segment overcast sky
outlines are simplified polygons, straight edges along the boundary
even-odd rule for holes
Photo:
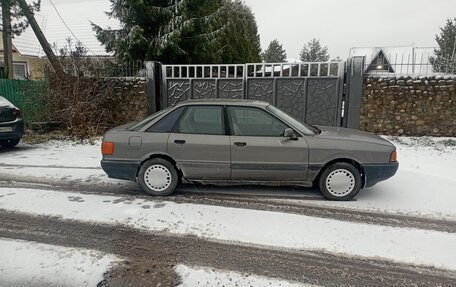
[[[456,17],[456,0],[323,0],[244,0],[244,2],[252,8],[257,20],[263,50],[267,47],[270,41],[276,38],[283,44],[289,58],[299,58],[299,53],[305,43],[313,38],[320,39],[321,43],[328,46],[331,57],[339,56],[343,58],[347,57],[350,47],[400,46],[413,44],[420,47],[432,47],[437,45],[434,39],[440,27],[444,25],[447,18]]]

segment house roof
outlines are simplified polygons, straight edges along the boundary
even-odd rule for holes
[[[351,48],[349,54],[350,57],[357,56],[365,56],[365,70],[368,70],[370,65],[378,56],[382,52],[386,61],[390,64],[395,74],[411,74],[432,73],[432,66],[429,60],[434,56],[434,47],[399,46],[393,47],[359,47]]]
[[[35,17],[49,43],[59,49],[66,45],[66,40],[69,36],[75,44],[79,39],[88,50],[87,54],[91,56],[106,56],[110,55],[96,38],[95,33],[92,29],[91,22],[105,28],[109,27],[114,28],[120,27],[119,21],[110,18],[105,13],[110,10],[110,0],[41,0],[41,10],[35,13]],[[21,35],[13,38],[13,44],[20,54],[24,55],[42,57],[45,55],[31,27],[29,27]]]

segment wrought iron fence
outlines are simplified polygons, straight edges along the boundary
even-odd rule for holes
[[[302,63],[260,63],[213,65],[163,65],[163,77],[176,79],[191,78],[196,79],[200,78],[209,79],[218,78],[222,79],[235,78],[257,78],[280,77],[338,77],[343,69],[344,62],[304,62]]]
[[[441,75],[456,75],[456,55],[451,55],[447,57],[437,57],[434,52],[434,48],[399,47],[394,47],[392,48],[377,48],[377,50],[364,48],[365,53],[359,50],[351,51],[350,55],[365,56],[364,69],[365,73],[369,74],[380,75],[424,76]]]
[[[303,62],[301,63],[272,63],[250,64],[246,64],[247,74],[248,79],[249,78],[281,77],[337,77],[343,69],[344,62]]]

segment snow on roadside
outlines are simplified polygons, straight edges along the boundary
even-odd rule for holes
[[[305,205],[311,204],[315,205],[332,206],[349,209],[408,215],[410,216],[440,218],[451,220],[456,220],[456,210],[453,205],[456,200],[456,138],[443,138],[421,137],[415,138],[401,137],[389,138],[397,147],[400,165],[399,170],[393,178],[361,191],[353,202],[303,201]],[[31,181],[45,183],[96,187],[101,188],[137,188],[136,184],[131,182],[109,179],[99,167],[101,158],[99,145],[79,144],[68,142],[53,141],[45,145],[22,145],[18,148],[5,152],[0,152],[0,179],[6,180]],[[47,168],[2,166],[2,164],[13,165],[26,165],[90,167],[92,169]],[[302,188],[302,195],[321,196],[312,190]],[[222,190],[217,187],[207,187],[205,192],[216,192]],[[299,203],[299,198],[290,200],[294,203]],[[284,188],[282,193],[286,194],[288,190]],[[246,187],[245,192],[253,192]]]
[[[97,251],[77,248],[71,248],[18,240],[0,239],[0,286],[68,286],[66,287],[96,286],[103,278],[104,273],[114,266],[120,259],[113,255],[106,255]]]
[[[441,138],[421,137],[417,138],[397,137],[387,137],[397,146],[399,169],[395,176],[370,188],[362,190],[356,197],[356,201],[348,202],[341,202],[319,201],[314,204],[380,212],[384,212],[429,218],[429,217],[452,220],[456,220],[456,209],[453,205],[456,201],[456,138]]]
[[[172,234],[193,235],[211,240],[219,240],[232,243],[257,244],[262,246],[279,247],[290,249],[312,250],[374,258],[381,258],[411,264],[418,264],[456,270],[456,234],[434,231],[373,225],[282,213],[191,204],[180,204],[153,200],[61,192],[7,188],[0,188],[0,209],[39,215],[55,216],[68,219],[109,224],[120,224],[149,231],[167,232]]]
[[[311,285],[296,283],[260,276],[248,274],[243,274],[238,272],[218,270],[217,269],[201,267],[191,267],[183,265],[178,265],[175,269],[181,280],[179,287],[227,287],[250,286],[254,287],[258,286],[291,287],[316,287],[316,285]]]
[[[96,141],[92,144],[82,144],[70,141],[57,141],[53,140],[43,144],[32,145],[20,143],[17,148],[6,151],[0,151],[0,164],[29,165],[54,166],[89,167],[93,167],[100,168],[101,154],[100,142]]]
[[[432,175],[432,176],[444,179],[450,179],[456,181],[455,175],[456,173],[456,138],[442,138],[420,137],[416,138],[400,137],[387,137],[397,146],[398,156],[398,160],[400,163],[400,170],[418,173],[425,177]]]

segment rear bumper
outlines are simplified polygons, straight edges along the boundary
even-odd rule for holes
[[[102,168],[110,178],[120,179],[125,180],[136,181],[136,177],[139,165],[140,164],[136,162],[122,161],[112,161],[102,160],[101,163]]]
[[[379,182],[387,179],[395,175],[397,171],[399,166],[399,162],[389,162],[391,163],[381,164],[377,164],[363,165],[363,167],[365,174],[366,180],[365,187],[369,187],[373,186]]]
[[[4,132],[0,131],[0,135],[0,140],[5,140],[17,138],[21,138],[23,136],[24,132],[24,123],[22,119],[17,119],[17,120],[9,122],[0,122],[0,129],[1,131],[1,128],[5,128],[11,127],[12,131],[10,132]]]

